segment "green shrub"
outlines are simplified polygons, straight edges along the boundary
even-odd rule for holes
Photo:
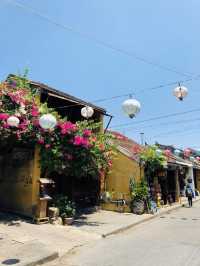
[[[54,198],[54,202],[55,208],[56,206],[59,210],[61,218],[62,217],[72,217],[74,216],[76,211],[74,202],[70,201],[67,196],[61,195],[57,195],[55,199]]]

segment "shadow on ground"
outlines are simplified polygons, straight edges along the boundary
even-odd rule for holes
[[[0,224],[7,224],[9,226],[20,226],[21,222],[33,223],[32,219],[25,217],[24,217],[17,215],[6,212],[0,212]]]

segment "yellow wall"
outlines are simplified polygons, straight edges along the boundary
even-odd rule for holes
[[[200,191],[200,171],[198,168],[196,171],[196,176],[197,186],[197,190]]]
[[[140,173],[140,169],[139,164],[135,161],[129,158],[123,154],[119,152],[118,151],[116,158],[114,158],[112,168],[110,172],[106,177],[105,184],[105,191],[113,192],[112,193],[112,198],[113,200],[122,198],[128,200],[130,200],[130,196],[129,187],[130,178],[134,178],[137,182],[140,178],[144,176],[143,171],[143,169],[141,169],[141,175]],[[104,209],[111,210],[119,210],[119,211],[124,208],[117,207],[116,204],[110,203],[105,203],[107,204],[102,204],[102,208]],[[125,211],[129,211],[129,208],[126,208]]]
[[[40,176],[39,159],[39,152],[36,147],[35,152],[33,149],[21,148],[14,148],[12,152],[1,157],[0,170],[0,208],[4,210],[10,211],[32,217],[34,216],[34,214],[38,200],[39,194],[39,180]]]

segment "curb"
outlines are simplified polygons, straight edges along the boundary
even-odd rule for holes
[[[148,221],[156,218],[163,215],[164,214],[170,211],[174,211],[175,210],[185,206],[186,202],[184,202],[177,205],[173,206],[170,208],[162,211],[162,213],[159,212],[148,217],[136,222],[133,222],[133,223],[126,226],[122,226],[122,227],[107,233],[101,235],[102,238],[105,238],[109,236],[117,234],[123,232],[140,224],[144,223]],[[194,199],[193,203],[200,201],[200,198],[195,200]]]
[[[48,247],[42,243],[38,241],[31,241],[19,247],[18,246],[10,248],[10,252],[4,257],[3,258],[1,257],[0,265],[15,265],[15,264],[19,266],[34,266],[43,264],[54,260],[58,258],[59,256],[58,252],[48,249]]]
[[[23,266],[38,266],[44,264],[48,262],[54,261],[55,259],[59,258],[59,256],[58,252],[55,252],[51,254],[52,255],[46,256],[46,257],[39,260],[34,261],[29,263],[23,264]]]

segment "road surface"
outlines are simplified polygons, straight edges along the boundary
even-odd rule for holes
[[[52,264],[56,266],[180,266],[200,266],[200,201],[194,204],[193,208],[184,207],[157,218],[145,223],[139,225],[127,231],[108,238],[98,240],[86,246],[75,249],[69,254],[65,256],[58,261]]]

